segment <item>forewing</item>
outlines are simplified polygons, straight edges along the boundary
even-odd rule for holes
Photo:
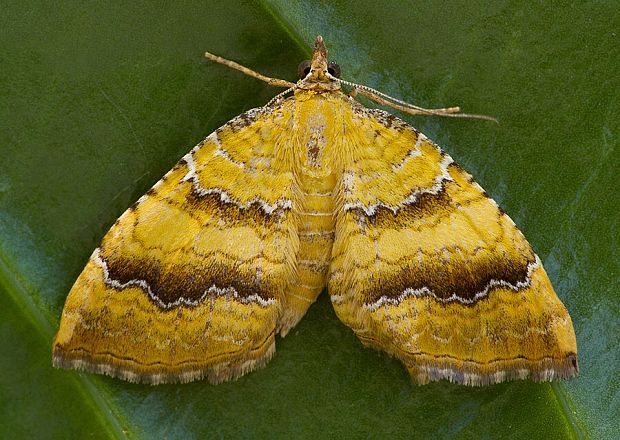
[[[344,170],[340,185],[335,238],[330,269],[329,291],[338,316],[366,344],[385,351],[401,360],[418,383],[442,379],[464,384],[477,385],[527,377],[539,380],[568,377],[577,373],[576,341],[570,317],[555,293],[539,259],[513,222],[466,172],[427,138],[397,118],[381,111],[354,106],[347,127],[351,141],[343,160]]]
[[[292,207],[294,181],[286,151],[288,120],[283,107],[254,109],[234,119],[205,139],[120,217],[103,239],[69,293],[53,347],[53,359],[56,366],[81,368],[133,381],[155,383],[193,380],[205,376],[214,383],[234,378],[267,362],[275,349],[274,336],[281,310],[284,291],[293,275],[298,244]]]

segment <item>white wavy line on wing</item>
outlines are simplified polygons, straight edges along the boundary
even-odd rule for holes
[[[443,188],[444,182],[453,180],[448,171],[448,166],[454,162],[452,158],[446,154],[440,165],[440,173],[435,179],[434,183],[431,187],[418,189],[413,192],[398,205],[392,205],[381,202],[367,206],[365,206],[362,202],[350,203],[345,203],[343,209],[346,211],[357,209],[363,210],[367,216],[371,216],[375,214],[377,208],[382,207],[389,209],[394,213],[398,212],[402,206],[413,204],[417,201],[420,195],[427,194],[435,195],[441,192]]]
[[[253,198],[246,203],[242,203],[231,196],[225,191],[219,188],[205,188],[201,186],[196,170],[196,165],[192,153],[194,152],[190,152],[183,157],[187,165],[188,171],[182,180],[185,181],[191,182],[194,188],[198,194],[204,196],[212,194],[218,194],[222,202],[233,204],[242,209],[247,209],[257,202],[261,208],[266,214],[270,215],[279,209],[287,210],[292,208],[292,202],[290,199],[282,198],[278,200],[273,204],[270,204],[258,197]]]

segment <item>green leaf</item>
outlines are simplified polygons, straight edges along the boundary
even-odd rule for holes
[[[614,182],[618,172],[619,66],[617,5],[613,1],[585,2],[559,7],[529,2],[425,2],[323,1],[187,2],[172,5],[134,2],[113,6],[97,2],[5,2],[0,23],[4,35],[0,47],[0,325],[0,438],[192,438],[215,437],[287,438],[295,437],[518,438],[616,438],[620,433],[620,377],[619,218],[620,198]],[[104,377],[52,368],[50,346],[68,290],[102,236],[117,217],[200,139],[244,110],[264,104],[280,90],[201,59],[205,50],[233,59],[266,74],[291,80],[317,33],[324,36],[332,56],[343,68],[343,78],[371,86],[424,107],[459,105],[466,111],[498,116],[500,125],[476,121],[404,117],[449,151],[510,214],[539,253],[560,296],[573,316],[580,354],[580,377],[563,383],[537,384],[525,381],[472,389],[443,382],[414,387],[399,362],[361,346],[350,330],[338,321],[324,295],[292,333],[278,342],[278,353],[267,367],[233,382],[213,387],[204,381],[183,385],[143,386]]]

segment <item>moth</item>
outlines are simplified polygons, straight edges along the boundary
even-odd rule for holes
[[[53,345],[53,366],[80,369],[144,383],[188,382],[205,377],[213,384],[232,379],[265,365],[274,354],[276,335],[285,336],[299,321],[326,286],[337,315],[367,345],[400,359],[417,384],[444,379],[466,385],[480,385],[525,378],[542,381],[572,377],[578,373],[576,340],[570,316],[555,292],[540,260],[511,219],[453,159],[419,131],[384,110],[366,108],[355,99],[357,93],[410,114],[486,118],[460,113],[460,108],[424,109],[341,79],[339,65],[328,61],[324,40],[318,36],[311,60],[301,63],[297,83],[267,77],[207,52],[206,57],[286,90],[264,106],[247,111],[215,131],[183,157],[159,182],[122,214],[102,240],[69,293]]]

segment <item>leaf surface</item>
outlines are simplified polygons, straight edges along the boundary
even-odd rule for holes
[[[613,2],[584,2],[565,7],[497,2],[453,2],[445,6],[435,2],[378,2],[358,1],[183,2],[171,6],[134,1],[112,7],[95,2],[7,2],[0,20],[4,38],[0,50],[0,295],[0,342],[4,355],[0,361],[0,437],[79,438],[329,437],[484,438],[615,438],[620,432],[620,385],[619,216],[620,198],[613,182],[620,168],[618,149],[618,16]],[[361,346],[353,334],[336,319],[325,294],[290,335],[277,341],[278,352],[267,367],[233,382],[211,387],[207,382],[151,387],[88,374],[52,369],[50,346],[68,290],[94,248],[114,220],[199,140],[244,110],[264,104],[279,91],[226,68],[201,60],[205,49],[272,76],[295,80],[297,63],[308,56],[315,35],[324,36],[332,57],[342,66],[344,77],[422,106],[460,105],[465,111],[498,116],[500,125],[476,121],[404,117],[454,156],[517,222],[541,257],[559,295],[571,313],[578,338],[581,376],[565,383],[543,384],[516,382],[481,388],[461,387],[442,382],[420,387],[412,385],[399,362]]]

